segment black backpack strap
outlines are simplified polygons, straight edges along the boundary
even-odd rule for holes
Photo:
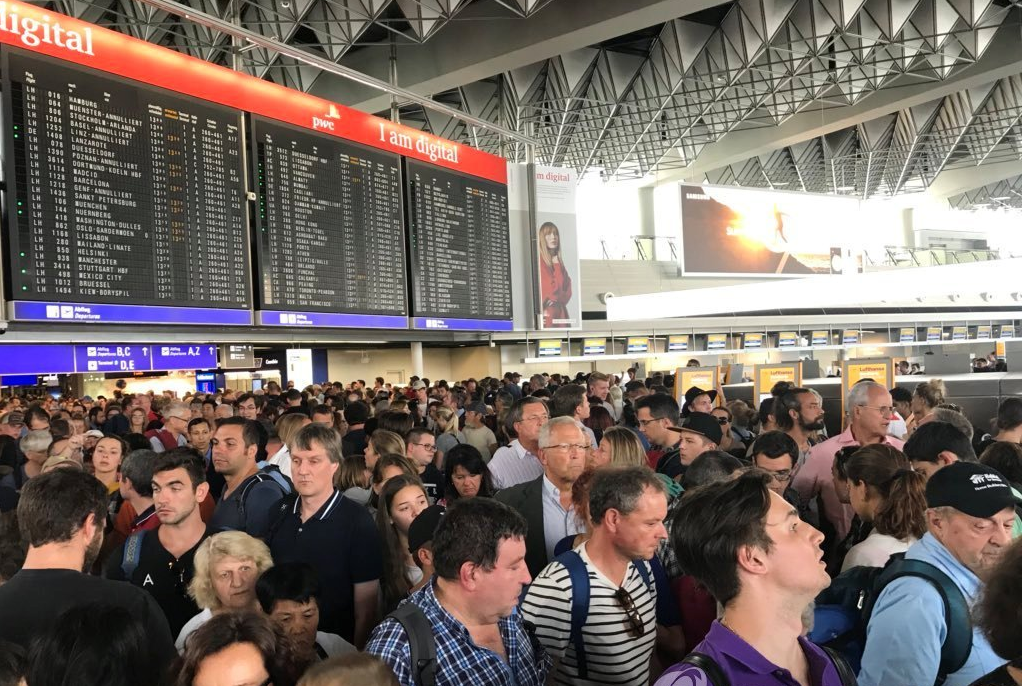
[[[857,678],[850,666],[841,654],[832,648],[825,646],[820,646],[833,663],[839,676],[842,686],[857,686]]]
[[[691,665],[701,670],[709,680],[708,686],[731,686],[730,681],[713,658],[705,654],[697,652],[692,652],[680,661],[681,663]]]
[[[412,602],[406,602],[387,616],[400,622],[408,637],[411,657],[411,669],[416,686],[435,686],[437,665],[436,646],[432,628],[427,618],[420,608]]]
[[[941,647],[941,654],[937,677],[934,686],[941,686],[946,680],[948,676],[962,669],[971,654],[973,633],[968,602],[962,592],[950,577],[933,565],[920,560],[900,558],[888,565],[880,576],[879,582],[882,589],[897,578],[912,577],[921,578],[929,582],[938,592],[943,603],[947,635]]]

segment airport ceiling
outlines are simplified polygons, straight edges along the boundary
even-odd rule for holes
[[[386,81],[395,69],[399,86],[535,139],[534,160],[609,179],[684,180],[879,198],[926,192],[961,208],[1022,206],[1022,0],[737,0],[723,4],[713,0],[182,0],[183,5]],[[47,0],[47,7],[224,65],[232,64],[231,38],[138,0]],[[369,112],[389,116],[390,96],[249,44],[237,54],[239,69]],[[412,103],[397,103],[402,123],[520,161],[528,159],[528,146]]]

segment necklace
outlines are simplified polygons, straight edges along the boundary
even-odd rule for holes
[[[719,619],[721,625],[730,631],[740,639],[748,644],[749,642],[740,634],[727,622],[723,616]]]

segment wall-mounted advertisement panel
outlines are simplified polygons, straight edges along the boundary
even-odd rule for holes
[[[722,276],[792,276],[853,273],[861,271],[860,260],[852,258],[847,248],[847,236],[855,235],[859,204],[857,199],[730,187],[697,186],[681,184],[680,189],[681,215],[681,249],[679,257],[682,272],[687,275]]]
[[[689,350],[689,335],[672,335],[674,336],[669,336],[667,346],[667,352],[680,352]]]
[[[606,338],[590,338],[588,339],[584,339],[583,346],[583,355],[602,355],[606,353]]]
[[[534,165],[531,169],[530,186],[534,203],[534,243],[537,284],[535,290],[537,294],[537,329],[573,329],[581,327],[581,286],[580,263],[575,204],[577,173],[572,169]]]

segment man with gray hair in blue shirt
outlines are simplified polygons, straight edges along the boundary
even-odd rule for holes
[[[966,686],[1004,663],[994,652],[978,628],[971,629],[971,648],[963,664],[942,664],[942,649],[956,627],[950,626],[942,594],[934,584],[920,577],[910,576],[896,579],[888,584],[879,595],[869,621],[859,680],[860,686]],[[1009,484],[999,472],[978,463],[956,462],[937,471],[930,477],[926,488],[928,532],[907,550],[904,558],[928,563],[948,577],[971,607],[981,590],[985,574],[993,568],[1011,542],[1016,500]]]

